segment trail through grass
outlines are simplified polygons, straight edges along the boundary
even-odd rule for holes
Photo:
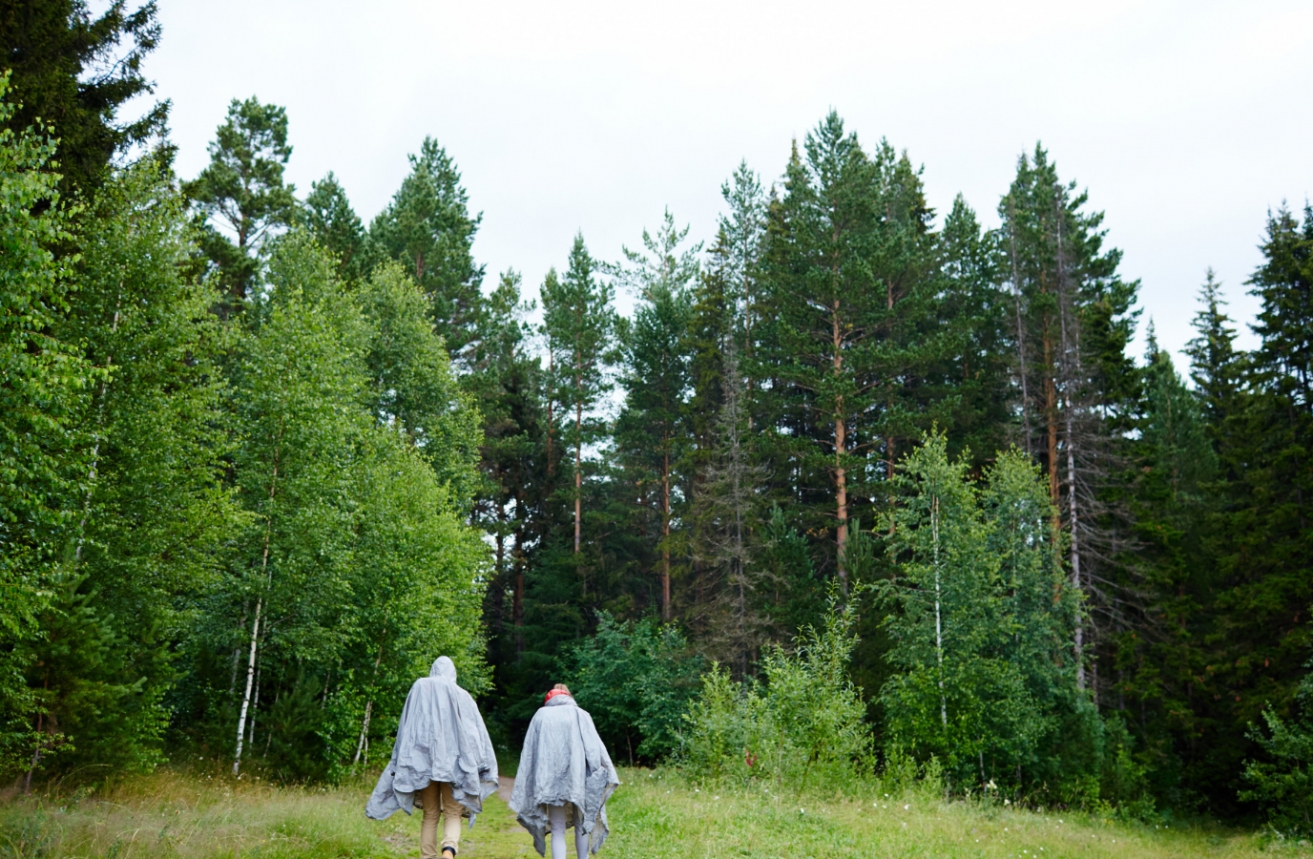
[[[839,798],[779,796],[766,790],[716,792],[687,787],[673,772],[622,771],[623,784],[608,806],[613,833],[601,855],[619,859],[662,857],[689,859],[888,857],[970,857],[974,859],[1085,857],[1092,859],[1215,857],[1219,859],[1281,855],[1313,857],[1313,848],[1267,841],[1253,834],[1198,828],[1157,828],[1061,814],[1046,814],[957,802],[945,803],[922,796]],[[333,788],[296,788],[165,771],[121,782],[95,795],[15,797],[0,803],[0,858],[9,859],[312,859],[418,858],[419,816],[396,815],[384,822],[366,820],[362,811],[372,784],[363,781]],[[474,828],[465,830],[460,859],[533,858],[531,842],[500,798],[492,796]]]

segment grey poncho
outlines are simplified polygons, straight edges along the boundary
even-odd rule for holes
[[[498,775],[496,757],[486,728],[472,696],[456,684],[456,670],[450,658],[443,656],[434,661],[430,676],[415,681],[408,695],[401,715],[390,762],[380,777],[366,808],[367,818],[383,819],[400,809],[410,814],[414,806],[414,795],[432,782],[450,782],[454,799],[472,816],[482,812],[482,801],[497,789]]]
[[[589,714],[577,705],[570,695],[560,694],[550,699],[535,715],[527,731],[509,807],[517,814],[519,822],[533,835],[535,850],[545,856],[545,836],[548,829],[548,806],[565,805],[568,823],[590,835],[590,851],[595,854],[608,836],[608,826],[604,803],[619,784],[615,769]]]

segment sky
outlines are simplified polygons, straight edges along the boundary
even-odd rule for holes
[[[922,0],[918,2],[730,2],[594,3],[283,0],[158,0],[164,40],[144,65],[158,96],[172,100],[171,126],[182,177],[193,177],[207,162],[206,146],[232,98],[255,97],[287,108],[293,152],[287,174],[301,193],[331,169],[366,223],[389,202],[426,134],[434,136],[459,165],[472,210],[484,216],[473,250],[493,287],[498,271],[517,269],[531,297],[550,265],[563,268],[573,236],[581,230],[594,256],[615,261],[669,210],[694,238],[710,242],[721,210],[720,186],[743,159],[769,184],[780,177],[791,147],[834,108],[869,149],[883,137],[923,167],[928,201],[943,215],[959,192],[991,227],[1020,155],[1042,142],[1063,176],[1089,191],[1091,209],[1105,212],[1109,243],[1123,251],[1122,277],[1141,280],[1140,304],[1163,346],[1178,352],[1189,338],[1199,285],[1210,265],[1220,278],[1246,347],[1256,342],[1246,327],[1258,305],[1243,283],[1258,264],[1266,213],[1286,202],[1299,209],[1313,193],[1313,63],[1313,4],[1305,0],[1062,3],[1051,0]]]

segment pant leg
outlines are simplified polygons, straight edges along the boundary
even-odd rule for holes
[[[438,821],[441,806],[439,784],[431,781],[419,793],[422,810],[422,819],[420,845],[421,859],[438,859],[437,833]]]
[[[443,813],[443,823],[444,835],[442,843],[443,848],[450,847],[454,850],[458,850],[461,834],[463,807],[454,798],[451,783],[441,783],[441,801]]]
[[[586,859],[589,854],[589,835],[584,830],[578,817],[576,817],[575,824],[575,836],[576,856],[580,859]]]
[[[552,859],[566,859],[567,854],[566,845],[566,808],[562,806],[549,806],[549,826],[551,834]]]

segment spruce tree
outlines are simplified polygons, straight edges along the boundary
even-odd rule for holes
[[[302,212],[305,226],[322,246],[336,257],[341,278],[348,283],[357,282],[370,274],[372,269],[371,250],[363,224],[352,208],[344,189],[331,171],[324,178],[313,183],[304,203]]]
[[[170,103],[155,102],[136,120],[122,121],[119,114],[126,103],[154,92],[154,85],[142,75],[142,61],[158,45],[161,33],[157,4],[151,0],[131,9],[127,0],[95,5],[104,11],[95,16],[86,0],[3,0],[0,4],[0,52],[4,57],[3,67],[11,71],[12,99],[17,107],[3,120],[3,126],[17,132],[26,128],[50,125],[60,142],[59,187],[63,195],[90,197],[108,176],[112,159],[164,132]]]

